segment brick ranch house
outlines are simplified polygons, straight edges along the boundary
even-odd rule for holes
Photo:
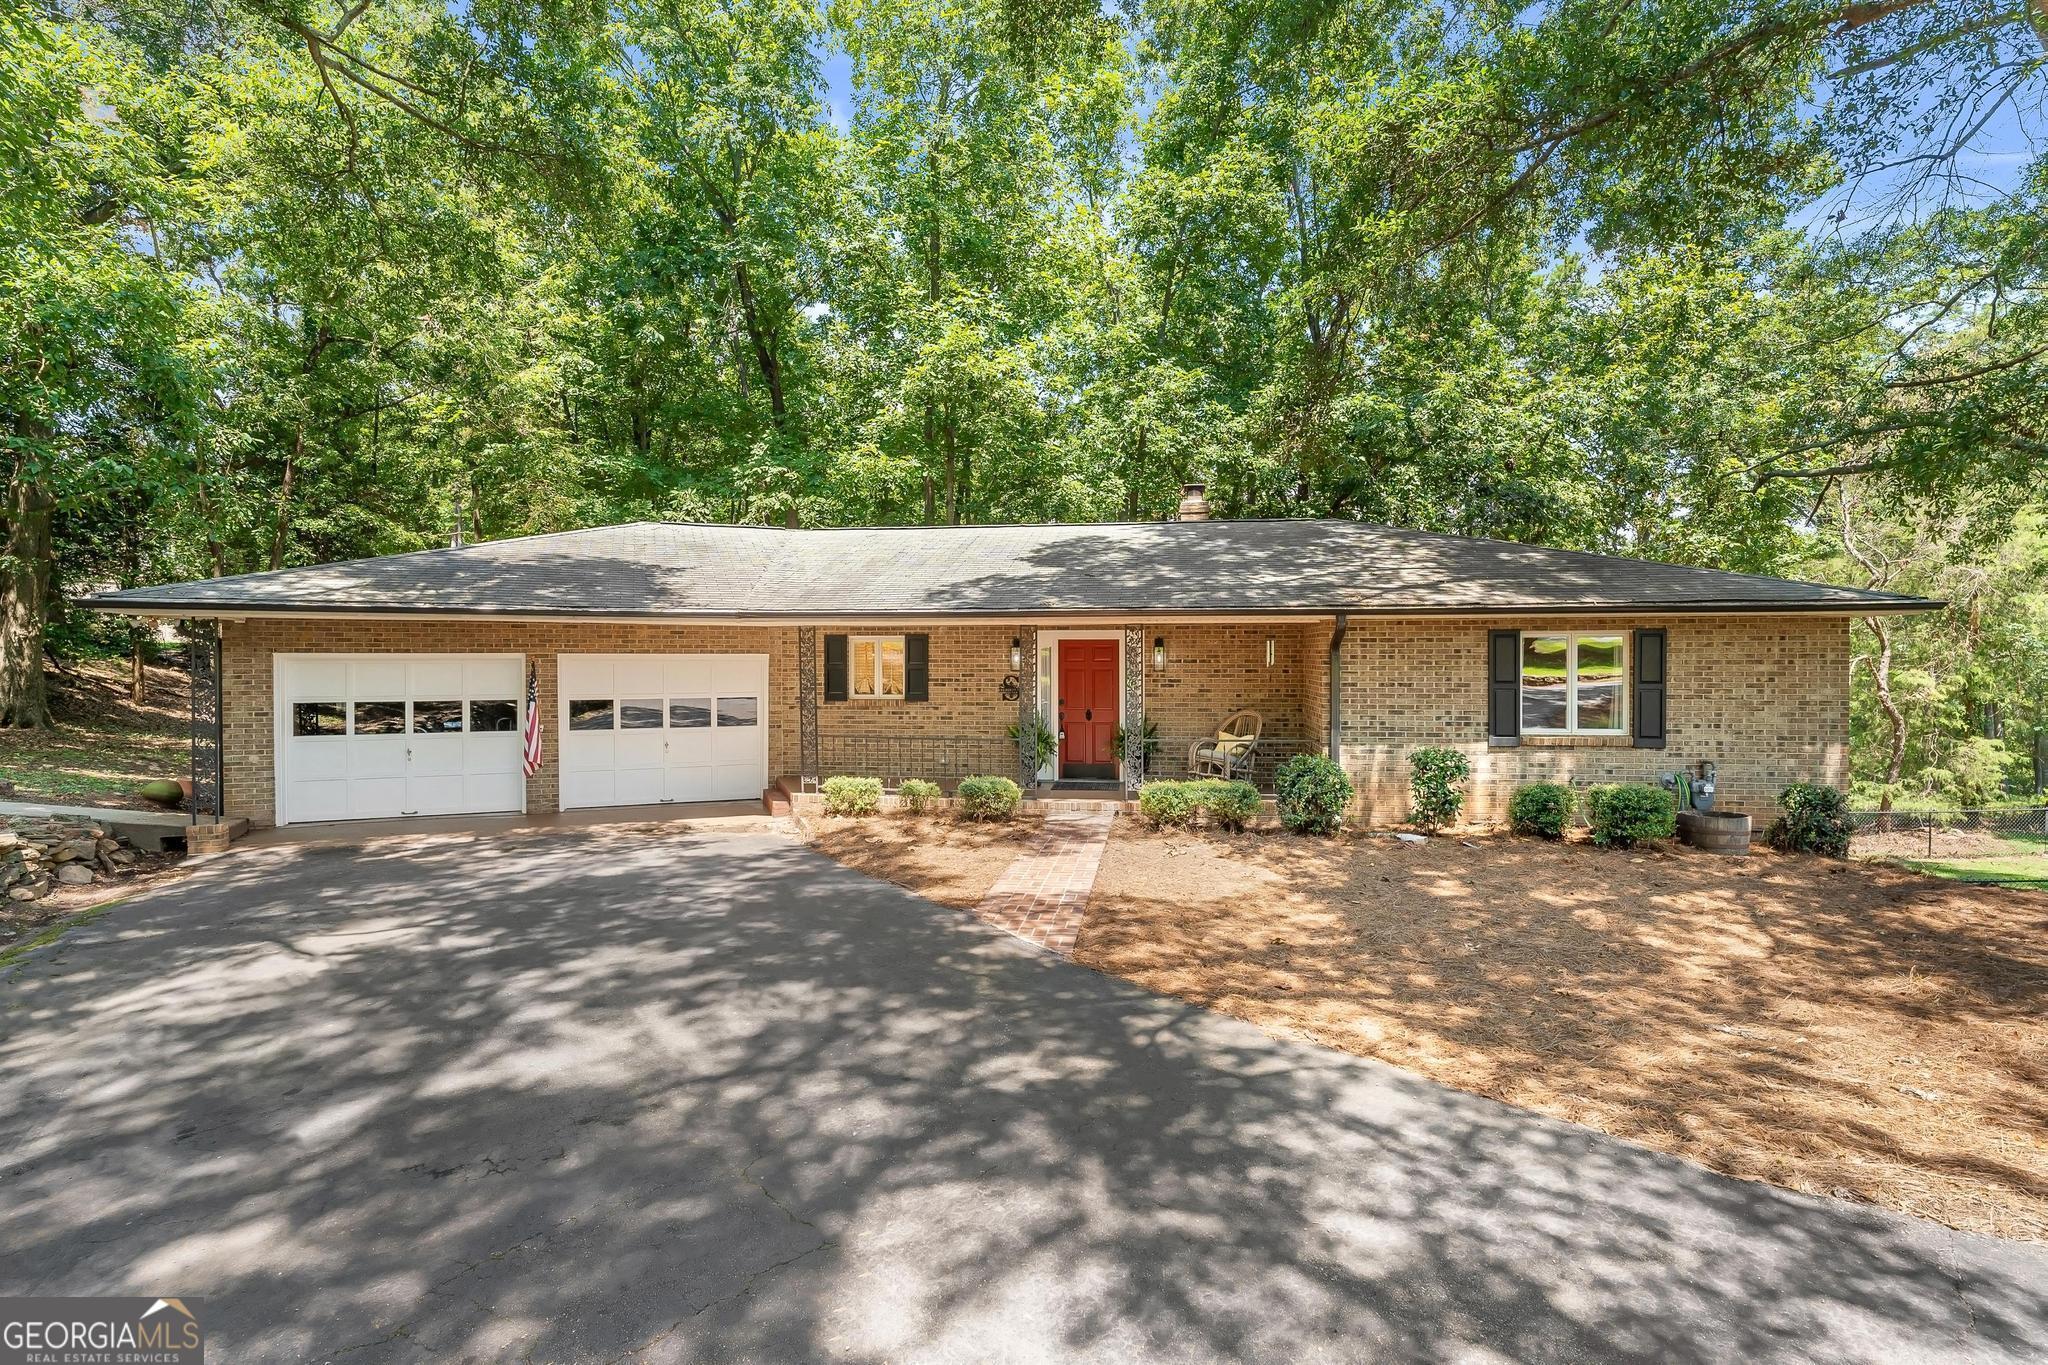
[[[773,786],[803,791],[830,774],[943,780],[999,772],[1041,789],[1092,782],[1129,792],[1147,777],[1183,774],[1189,747],[1242,708],[1265,718],[1255,781],[1295,752],[1335,753],[1359,787],[1357,819],[1391,824],[1406,814],[1409,752],[1421,745],[1455,745],[1472,759],[1469,811],[1496,820],[1518,783],[1641,780],[1707,759],[1719,766],[1723,807],[1763,812],[1788,781],[1845,781],[1851,617],[1935,606],[1911,597],[1339,521],[1211,519],[1193,486],[1179,520],[1165,523],[828,529],[638,523],[101,594],[94,609],[195,623],[218,647],[194,651],[195,806],[256,825],[756,798]],[[520,733],[529,678],[545,725],[545,763],[526,777]],[[1060,735],[1043,766],[1008,730],[1037,716]],[[1150,724],[1159,742],[1149,759],[1118,741]]]

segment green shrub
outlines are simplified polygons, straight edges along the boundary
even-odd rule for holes
[[[1146,783],[1140,788],[1138,801],[1140,814],[1155,826],[1174,827],[1191,823],[1198,809],[1191,783],[1182,781],[1157,781]]]
[[[1672,792],[1658,785],[1631,783],[1596,786],[1587,791],[1586,805],[1594,842],[1600,845],[1626,848],[1647,840],[1673,836],[1676,826],[1676,801]]]
[[[1782,851],[1810,852],[1833,857],[1847,857],[1853,827],[1847,816],[1847,804],[1844,794],[1830,786],[1796,783],[1783,788],[1778,801],[1786,813],[1772,823],[1767,835],[1770,847]]]
[[[1470,762],[1461,751],[1446,747],[1417,748],[1411,755],[1411,823],[1426,831],[1433,831],[1455,822],[1462,810],[1464,798],[1460,785],[1470,774]]]
[[[1005,776],[973,776],[962,780],[956,790],[957,807],[963,818],[974,820],[998,820],[1010,818],[1016,811],[1021,799],[1021,792],[1017,783]]]
[[[1571,818],[1575,804],[1575,797],[1571,788],[1563,785],[1540,783],[1520,786],[1511,798],[1509,812],[1511,826],[1516,833],[1560,840]]]
[[[850,816],[874,814],[879,808],[882,792],[881,779],[850,776],[834,776],[824,780],[821,786],[825,809],[828,814]]]
[[[1155,825],[1170,827],[1191,824],[1198,815],[1205,815],[1219,827],[1235,831],[1243,829],[1258,813],[1261,799],[1256,788],[1248,782],[1214,779],[1161,781],[1144,784],[1139,793],[1139,813]]]
[[[1333,833],[1340,827],[1353,796],[1353,786],[1339,763],[1324,755],[1302,754],[1283,762],[1274,775],[1279,816],[1286,827],[1299,833],[1325,835]]]
[[[1214,779],[1205,779],[1187,784],[1197,790],[1197,801],[1210,820],[1227,830],[1240,831],[1257,816],[1261,805],[1261,797],[1256,787],[1249,782]]]
[[[942,788],[936,783],[918,779],[905,779],[898,786],[898,796],[907,810],[914,814],[925,814],[934,802],[942,796]]]

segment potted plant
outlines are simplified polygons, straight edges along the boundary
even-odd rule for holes
[[[1031,747],[1033,772],[1041,771],[1050,761],[1058,749],[1058,737],[1041,716],[1033,715],[1028,731],[1019,723],[1012,723],[1007,730],[1008,737],[1022,745],[1028,742]]]

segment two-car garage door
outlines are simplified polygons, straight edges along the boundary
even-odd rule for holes
[[[276,655],[278,819],[280,823],[522,811],[525,807],[523,736],[526,661],[522,655]],[[767,656],[746,654],[638,655],[563,655],[557,656],[558,708],[544,761],[558,764],[563,809],[759,797],[767,780]]]

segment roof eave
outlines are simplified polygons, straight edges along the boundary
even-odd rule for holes
[[[1225,605],[1201,607],[1074,608],[953,608],[934,606],[911,610],[768,611],[637,611],[355,603],[242,604],[168,599],[149,601],[89,597],[73,604],[95,612],[142,617],[212,619],[361,617],[395,619],[450,617],[497,620],[585,621],[698,622],[789,625],[809,622],[926,620],[936,618],[1019,621],[1080,619],[1112,621],[1245,617],[1262,618],[1325,618],[1341,613],[1354,617],[1425,618],[1476,617],[1771,615],[1789,614],[1854,616],[1927,612],[1948,606],[1943,600],[1903,598],[1861,602],[1780,602],[1733,601],[1450,604],[1377,604]]]

